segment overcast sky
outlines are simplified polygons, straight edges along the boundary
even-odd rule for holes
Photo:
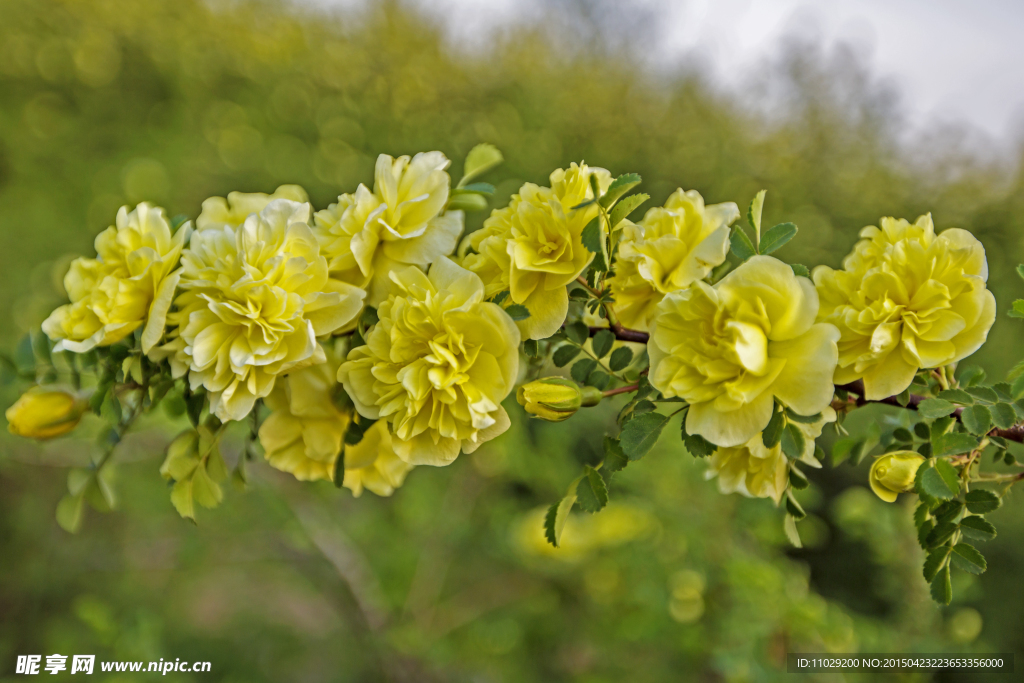
[[[695,54],[712,72],[714,81],[733,88],[755,73],[757,66],[777,53],[780,39],[790,34],[817,35],[825,45],[845,40],[862,48],[864,59],[876,76],[893,80],[900,88],[903,107],[912,126],[919,130],[931,124],[967,122],[998,140],[1018,139],[1024,131],[1024,0],[623,0],[622,5],[632,5],[658,18],[662,39],[644,46],[651,60],[668,66]],[[445,23],[457,43],[484,42],[488,32],[539,16],[546,0],[414,0]],[[368,0],[297,0],[301,2],[337,7],[361,6]]]

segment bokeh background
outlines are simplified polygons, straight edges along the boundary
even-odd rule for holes
[[[984,548],[991,569],[979,578],[956,575],[954,604],[942,609],[928,599],[907,500],[887,506],[865,489],[867,464],[814,471],[801,499],[811,515],[801,526],[806,548],[790,549],[782,535],[782,514],[768,502],[720,495],[669,429],[654,452],[615,477],[612,506],[597,516],[575,515],[559,552],[543,544],[539,517],[586,462],[596,462],[616,406],[601,406],[558,426],[526,420],[513,402],[513,429],[504,437],[442,469],[419,468],[392,499],[356,498],[327,484],[301,485],[263,467],[249,487],[191,525],[176,515],[156,469],[181,419],[156,414],[119,448],[119,511],[90,517],[77,537],[61,532],[52,517],[70,465],[86,463],[98,420],[84,422],[76,437],[42,445],[0,436],[0,680],[12,680],[17,654],[97,654],[99,659],[212,661],[212,670],[195,681],[784,681],[786,652],[1015,652],[1024,667],[1024,503],[1013,498],[991,517],[1000,535]],[[444,18],[467,3],[283,4],[269,0],[0,0],[0,343],[9,349],[63,300],[61,278],[71,257],[85,253],[122,204],[150,200],[194,218],[204,197],[299,182],[319,209],[372,176],[374,156],[439,149],[458,162],[479,141],[496,143],[508,161],[491,175],[498,207],[525,181],[544,182],[550,170],[581,159],[617,172],[640,172],[654,207],[678,187],[699,190],[709,202],[746,201],[767,187],[766,221],[794,220],[802,231],[779,255],[795,263],[838,265],[862,228],[885,214],[912,218],[931,210],[938,226],[971,229],[988,247],[992,288],[1003,312],[1024,289],[1012,268],[1023,259],[1024,181],[1018,171],[1024,145],[957,125],[915,127],[897,83],[876,78],[858,43],[824,42],[812,31],[793,31],[740,87],[723,87],[694,55],[653,65],[643,31],[658,29],[658,3],[543,2],[486,34]],[[971,360],[999,378],[1022,355],[1021,324],[1000,315],[987,346]],[[24,387],[5,375],[0,404],[7,407]],[[854,418],[864,425],[889,415],[873,408]]]

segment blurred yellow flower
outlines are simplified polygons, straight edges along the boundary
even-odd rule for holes
[[[988,270],[984,246],[967,231],[953,228],[936,235],[930,215],[921,216],[913,225],[903,219],[883,218],[879,227],[870,226],[861,231],[861,239],[844,262],[843,271],[819,265],[812,274],[822,302],[818,320],[835,324],[841,333],[835,383],[842,384],[863,378],[866,399],[875,400],[899,394],[908,387],[920,368],[934,368],[958,361],[974,353],[984,342],[996,316],[996,301],[986,286]]]
[[[651,208],[638,224],[624,220],[619,237],[615,275],[608,281],[615,300],[614,310],[621,323],[628,328],[647,331],[659,303],[665,294],[688,287],[692,282],[706,278],[713,268],[724,262],[730,246],[730,226],[739,216],[739,208],[732,202],[706,206],[699,192],[678,189],[661,208]]]
[[[182,271],[176,270],[183,247],[192,230],[189,222],[173,233],[163,209],[143,202],[130,212],[124,206],[118,211],[115,224],[96,237],[97,258],[79,258],[72,263],[63,283],[72,303],[57,308],[42,325],[44,332],[57,343],[55,349],[83,353],[97,347],[116,343],[143,326],[142,347],[147,354],[164,335],[167,316]]]
[[[710,480],[717,477],[719,491],[724,494],[737,493],[750,497],[772,498],[778,505],[787,488],[790,468],[788,459],[782,450],[781,442],[769,450],[764,446],[762,435],[759,433],[744,444],[736,447],[720,447],[712,454],[705,477]],[[820,468],[821,464],[814,455],[815,443],[825,425],[836,420],[836,412],[830,407],[826,407],[819,421],[808,424],[792,422],[804,435],[805,445],[799,461],[811,467]]]
[[[581,236],[583,229],[599,212],[595,204],[579,209],[572,208],[593,197],[590,181],[591,175],[595,176],[600,191],[605,191],[611,183],[611,176],[606,170],[573,163],[568,170],[557,169],[550,176],[551,187],[540,187],[531,183],[523,185],[508,207],[494,211],[481,229],[469,235],[460,247],[461,265],[477,274],[483,280],[487,298],[509,289],[511,302],[527,306],[530,317],[517,323],[524,336],[533,339],[550,337],[564,322],[568,309],[568,293],[566,286],[583,272],[595,256],[582,245]]]
[[[339,195],[338,202],[315,214],[314,232],[329,263],[331,277],[368,289],[367,304],[376,306],[386,299],[391,287],[389,273],[408,265],[415,265],[425,269],[439,256],[452,254],[464,227],[464,214],[460,211],[444,211],[449,195],[451,180],[446,170],[451,162],[440,152],[435,151],[394,158],[384,153],[377,158],[373,193],[361,184],[353,194]]]
[[[13,434],[27,438],[45,440],[61,436],[75,429],[88,407],[89,392],[81,392],[68,387],[58,386],[33,386],[20,397],[6,412],[9,431]]]
[[[838,329],[829,324],[815,323],[819,300],[810,279],[796,276],[788,265],[770,256],[754,256],[712,287],[699,280],[686,289],[668,294],[659,305],[648,346],[650,357],[650,382],[666,397],[681,397],[690,403],[686,421],[687,432],[701,435],[716,446],[729,447],[744,445],[767,426],[776,400],[802,415],[814,415],[827,409],[834,395],[832,380],[837,358]]]
[[[192,388],[205,387],[210,395],[211,412],[223,421],[242,419],[252,408],[257,398],[269,396],[279,375],[327,360],[316,338],[333,332],[350,322],[361,310],[365,293],[359,288],[328,278],[327,264],[308,225],[310,205],[277,198],[257,214],[250,215],[241,226],[197,231],[182,258],[181,295],[174,301],[178,310],[169,317],[178,327],[171,342],[161,347],[161,354],[169,357],[176,378],[188,373]]]
[[[386,421],[378,420],[364,434],[360,443],[345,446],[344,475],[343,486],[350,489],[355,497],[360,497],[364,488],[379,496],[389,496],[403,484],[406,476],[413,466],[395,455],[393,440]]]
[[[872,490],[883,501],[891,503],[895,502],[899,493],[909,491],[913,489],[917,471],[925,461],[924,457],[913,451],[895,451],[886,454],[876,459],[871,468],[869,475],[869,483]]]
[[[484,288],[479,278],[442,256],[431,267],[428,276],[414,266],[392,274],[396,289],[378,309],[379,322],[366,334],[366,345],[353,349],[337,375],[362,416],[389,422],[396,452],[405,462],[416,465],[447,465],[463,451],[470,454],[482,443],[504,432],[511,423],[500,403],[511,391],[518,374],[520,333],[512,321],[499,306],[484,301]]]
[[[286,199],[297,202],[308,202],[308,196],[305,190],[297,185],[280,185],[273,194],[230,192],[227,197],[212,197],[203,201],[201,213],[196,221],[197,230],[218,229],[227,226],[233,228],[240,226],[249,215],[260,212],[274,199]]]
[[[512,528],[513,543],[525,555],[553,558],[571,563],[583,560],[595,551],[605,547],[615,547],[646,536],[656,529],[657,521],[647,510],[630,503],[617,500],[611,502],[597,515],[569,514],[558,547],[552,546],[545,537],[544,525],[547,508],[539,508],[526,513]]]

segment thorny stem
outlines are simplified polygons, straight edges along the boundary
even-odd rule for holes
[[[633,385],[626,386],[604,391],[602,392],[602,396],[606,398],[612,396],[625,393],[630,393],[635,391],[639,388],[639,384],[631,384]]]

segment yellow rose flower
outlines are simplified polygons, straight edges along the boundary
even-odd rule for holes
[[[713,268],[724,262],[730,247],[730,226],[739,216],[739,208],[732,202],[706,206],[699,192],[678,189],[661,208],[651,208],[638,224],[624,220],[618,243],[615,275],[608,281],[615,300],[614,310],[620,321],[627,328],[647,331],[659,303],[665,294],[682,289],[708,276]]]
[[[713,287],[699,280],[686,289],[668,294],[659,305],[648,346],[650,358],[650,381],[666,398],[679,397],[690,403],[686,424],[688,433],[701,435],[715,445],[728,448],[745,444],[767,426],[776,400],[802,415],[815,415],[829,406],[834,394],[832,380],[837,358],[838,329],[829,324],[815,322],[819,300],[810,279],[796,276],[788,265],[770,256],[755,256],[727,275]]]
[[[584,271],[595,256],[582,245],[581,236],[583,229],[599,213],[595,204],[576,210],[572,208],[593,197],[590,181],[591,174],[597,177],[599,191],[605,191],[612,181],[607,170],[574,164],[567,170],[555,170],[550,177],[551,188],[526,183],[507,208],[493,211],[480,230],[469,235],[460,247],[461,265],[482,277],[487,298],[509,289],[511,302],[526,306],[531,315],[517,324],[525,337],[541,339],[551,336],[564,322],[568,309],[568,292],[566,287]]]
[[[83,353],[97,347],[116,343],[143,326],[142,347],[147,354],[159,342],[165,331],[167,315],[179,280],[180,270],[176,270],[183,247],[191,232],[191,223],[186,223],[173,234],[164,209],[143,202],[130,212],[126,206],[119,209],[115,224],[96,237],[97,259],[80,258],[73,262],[64,282],[71,303],[55,310],[42,325],[43,331],[57,343],[54,349]]]
[[[876,459],[871,468],[869,475],[869,483],[873,492],[884,501],[890,503],[895,502],[899,493],[913,490],[917,471],[926,459],[914,451],[895,451],[884,455]]]
[[[354,497],[360,497],[364,488],[379,496],[388,497],[403,484],[406,476],[413,466],[397,456],[394,450],[394,443],[386,421],[380,419],[368,429],[359,443],[345,446],[344,475],[343,486],[351,490]]]
[[[300,203],[308,202],[308,196],[305,190],[297,185],[280,185],[273,194],[230,192],[227,197],[211,197],[202,202],[202,210],[196,221],[197,230],[220,229],[226,226],[233,228],[240,226],[248,216],[261,211],[274,199],[286,199]]]
[[[818,319],[836,325],[841,333],[835,382],[840,385],[863,378],[866,399],[875,400],[899,394],[908,387],[919,369],[937,367],[961,360],[975,352],[985,341],[996,316],[996,301],[986,286],[988,270],[984,246],[967,231],[953,228],[936,235],[930,215],[924,215],[913,224],[890,218],[881,219],[881,227],[866,227],[852,253],[845,259],[843,271],[821,265],[812,274],[822,303]]]
[[[758,433],[743,445],[734,447],[720,447],[712,454],[705,477],[710,480],[717,477],[719,491],[724,494],[739,493],[749,497],[770,498],[779,504],[788,485],[790,467],[788,459],[782,450],[781,443],[770,449],[764,446],[762,434]],[[820,468],[821,464],[814,455],[815,441],[820,435],[825,425],[836,420],[836,412],[830,406],[822,412],[822,419],[810,424],[792,422],[803,434],[806,446],[798,461],[811,467]]]
[[[413,266],[392,274],[396,289],[378,309],[379,322],[366,334],[366,345],[353,349],[337,375],[362,416],[389,422],[396,454],[405,462],[416,465],[447,465],[463,451],[470,454],[482,443],[504,432],[511,423],[500,403],[511,392],[518,373],[520,333],[512,321],[499,306],[484,301],[484,286],[477,276],[440,256],[431,267],[428,275]]]
[[[9,431],[13,434],[27,438],[42,440],[52,439],[70,432],[77,426],[88,407],[88,399],[91,392],[83,392],[60,386],[33,386],[20,397],[17,402],[5,412]]]
[[[383,154],[377,158],[373,193],[361,184],[354,194],[339,195],[338,202],[316,213],[314,230],[323,254],[328,259],[332,277],[368,290],[368,305],[377,306],[386,298],[391,287],[390,272],[412,264],[426,269],[438,256],[452,254],[465,225],[462,211],[444,211],[450,192],[450,178],[446,171],[451,162],[439,151],[396,158]]]
[[[277,376],[327,360],[316,337],[330,334],[350,322],[361,310],[365,294],[361,289],[328,278],[327,264],[309,227],[310,205],[277,198],[257,214],[250,215],[241,226],[197,231],[182,258],[181,295],[174,301],[178,310],[169,317],[177,327],[173,341],[161,348],[161,354],[169,357],[176,378],[188,373],[193,389],[202,386],[209,392],[212,412],[223,421],[243,419],[257,399],[270,395]]]

